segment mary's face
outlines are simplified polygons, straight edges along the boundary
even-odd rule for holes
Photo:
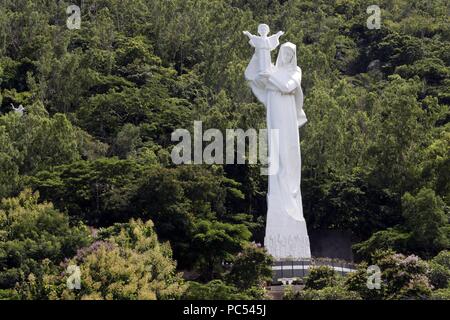
[[[282,61],[284,65],[290,64],[293,58],[294,54],[292,50],[292,49],[288,48],[290,49],[283,50],[282,55]]]

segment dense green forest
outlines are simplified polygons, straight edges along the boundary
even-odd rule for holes
[[[297,44],[299,65],[303,70],[303,86],[308,124],[301,129],[303,205],[309,229],[350,230],[359,270],[342,279],[324,266],[312,270],[301,293],[287,292],[287,299],[450,299],[450,74],[450,2],[446,0],[380,0],[382,28],[370,30],[366,25],[367,7],[375,1],[353,0],[106,0],[0,0],[0,299],[257,299],[266,297],[263,284],[271,278],[272,258],[257,244],[263,242],[266,208],[267,177],[260,175],[259,165],[174,165],[171,160],[171,133],[178,128],[192,129],[193,121],[203,121],[203,128],[265,128],[265,109],[253,96],[242,75],[253,52],[241,31],[254,31],[261,21],[286,32],[282,40]],[[382,268],[382,290],[367,290],[366,268],[373,263]],[[69,265],[81,266],[82,290],[69,290],[66,284]],[[81,6],[81,30],[67,29],[67,7],[72,4]],[[20,105],[26,107],[24,116],[12,109]]]

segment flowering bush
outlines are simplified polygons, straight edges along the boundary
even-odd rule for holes
[[[429,282],[427,275],[429,267],[427,263],[414,255],[406,256],[402,254],[398,254],[390,250],[385,251],[378,251],[372,256],[371,263],[379,267],[381,271],[381,281],[379,290],[375,289],[369,290],[367,287],[367,269],[361,268],[355,273],[349,275],[345,282],[346,287],[351,290],[357,291],[364,299],[427,299],[431,294],[432,287]]]
[[[350,291],[357,292],[363,299],[368,300],[378,300],[383,299],[384,295],[383,294],[385,287],[383,286],[379,289],[369,289],[367,285],[368,275],[368,267],[367,263],[361,263],[356,271],[349,273],[346,277],[344,281],[344,285],[346,289]]]
[[[140,300],[173,299],[178,298],[183,294],[185,287],[181,275],[177,274],[169,245],[159,243],[151,221],[146,222],[132,220],[127,224],[117,224],[101,231],[98,239],[89,246],[79,250],[73,258],[67,259],[56,269],[49,264],[44,264],[45,272],[41,278],[31,274],[17,289],[23,299],[57,299],[80,300]],[[67,282],[71,276],[70,272],[65,272],[70,265],[78,266],[80,270],[80,288],[73,290],[67,286]]]

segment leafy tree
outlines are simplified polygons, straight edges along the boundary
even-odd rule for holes
[[[232,260],[233,254],[237,254],[243,248],[245,241],[249,240],[251,235],[247,228],[243,225],[234,225],[216,221],[201,220],[194,225],[193,237],[192,244],[193,248],[198,256],[198,263],[203,275],[208,279],[212,279],[219,270],[222,262]]]
[[[325,266],[318,266],[310,269],[305,281],[305,289],[320,290],[326,287],[333,286],[337,284],[337,276],[335,272],[331,267]]]
[[[415,197],[408,193],[402,199],[403,205],[403,209],[407,227],[412,231],[412,240],[419,250],[424,250],[427,252],[439,251],[449,247],[450,243],[445,234],[444,228],[448,222],[448,218],[444,211],[444,204],[440,197],[435,195],[434,191],[429,189],[421,189],[416,197]]]
[[[211,280],[211,269],[200,244],[219,243],[218,255],[213,259],[214,276],[224,276],[221,263],[225,256],[236,256],[247,239],[263,241],[266,207],[267,177],[259,175],[259,165],[237,166],[173,166],[170,157],[172,132],[178,128],[191,129],[193,120],[202,120],[205,128],[265,128],[265,109],[255,100],[242,75],[253,51],[240,31],[254,30],[260,21],[266,21],[274,31],[286,30],[284,39],[297,44],[299,64],[304,71],[302,84],[309,123],[301,129],[302,157],[302,191],[305,217],[310,228],[349,230],[356,244],[357,256],[368,260],[377,249],[388,248],[407,254],[417,254],[427,258],[448,247],[450,228],[448,221],[449,189],[448,125],[450,98],[450,8],[447,0],[424,1],[382,0],[383,28],[375,31],[367,29],[367,1],[233,0],[210,1],[160,0],[148,1],[82,0],[82,32],[65,28],[67,3],[54,1],[2,0],[0,9],[0,198],[15,196],[27,185],[39,191],[43,200],[53,202],[58,210],[67,211],[71,218],[96,227],[128,222],[132,218],[152,219],[160,240],[170,242],[179,268],[203,270],[201,278]],[[48,298],[52,293],[42,289],[54,282],[53,267],[61,261],[50,258],[45,262],[47,278],[29,274],[30,289],[20,292]],[[323,288],[328,292],[310,292],[312,297],[338,297],[353,294],[334,287]],[[26,106],[25,116],[21,117],[13,112],[11,104]],[[410,288],[427,291],[423,280],[415,279]],[[442,280],[442,268],[431,263]],[[401,296],[428,296],[412,292]]]
[[[450,255],[449,251],[441,251],[438,255],[433,258],[429,263],[430,268],[428,276],[430,280],[432,285],[437,289],[444,289],[450,287]]]
[[[89,244],[91,240],[87,227],[82,224],[70,224],[68,216],[55,209],[51,203],[38,203],[39,193],[34,194],[29,190],[25,190],[17,197],[3,199],[0,205],[0,289],[9,289],[14,288],[16,284],[26,280],[30,277],[41,278],[48,270],[52,269],[65,259],[74,255],[79,248]]]
[[[82,289],[73,296],[70,292],[63,292],[63,298],[90,299],[117,299],[121,300],[148,299],[173,299],[179,297],[184,290],[180,275],[175,272],[175,264],[171,258],[171,248],[166,244],[160,244],[154,231],[152,221],[144,222],[132,220],[127,224],[114,226],[101,232],[101,237],[106,239],[106,242],[94,243],[91,247],[79,252],[75,258],[68,263],[80,264]]]
[[[3,139],[9,139],[12,146],[9,150],[8,156],[18,165],[20,174],[29,174],[58,165],[69,163],[80,158],[77,142],[77,137],[76,130],[65,116],[61,114],[57,114],[52,117],[45,115],[46,112],[42,104],[36,103],[30,107],[25,116],[21,117],[16,114],[10,113],[0,117],[0,126]]]
[[[362,172],[356,172],[352,174],[340,175],[328,172],[327,177],[315,178],[312,172],[305,172],[302,181],[302,196],[304,200],[304,214],[310,226],[314,228],[322,229],[326,228],[351,231],[356,239],[363,239],[369,237],[377,231],[403,223],[403,218],[401,214],[401,203],[397,196],[375,184]]]
[[[40,192],[43,198],[51,200],[62,210],[67,210],[72,217],[82,220],[91,225],[106,225],[127,220],[130,216],[129,207],[131,198],[135,193],[136,187],[136,181],[142,174],[142,167],[131,161],[123,161],[113,158],[109,159],[100,159],[93,161],[78,161],[68,165],[59,166],[50,171],[42,171],[28,179],[31,186]]]
[[[236,259],[232,263],[232,267],[227,277],[228,282],[233,283],[238,288],[244,290],[249,289],[252,287],[263,287],[268,282],[272,281],[272,269],[273,259],[264,249],[254,244],[249,244],[245,246],[243,251],[237,255]]]
[[[424,110],[420,106],[416,98],[420,91],[420,84],[414,80],[405,80],[397,76],[391,76],[388,84],[382,94],[381,100],[374,111],[376,113],[375,120],[372,124],[376,127],[376,134],[371,142],[368,152],[369,154],[369,163],[372,162],[377,169],[372,171],[372,177],[378,184],[383,186],[388,181],[391,188],[395,192],[402,194],[416,179],[416,173],[413,168],[420,158],[419,148],[421,144],[427,142],[427,127],[428,125]]]
[[[386,250],[391,249],[400,252],[405,252],[409,251],[409,243],[411,239],[411,234],[407,232],[393,228],[389,228],[389,229],[376,232],[367,240],[363,242],[357,244],[352,247],[356,252],[357,256],[361,259],[370,259],[370,256],[374,254],[378,250]]]
[[[447,205],[449,204],[450,194],[450,180],[449,176],[450,162],[449,157],[446,156],[450,147],[450,134],[448,129],[444,128],[434,140],[432,144],[431,143],[425,151],[425,158],[422,164],[422,171],[421,178],[427,182],[427,187],[435,191],[436,195],[442,198]]]
[[[65,261],[63,267],[71,265],[79,266],[81,279],[80,290],[68,290],[66,283],[70,275],[66,272],[49,274],[44,275],[44,281],[48,299],[93,300],[137,300],[176,299],[184,292],[184,286],[180,275],[175,272],[175,263],[171,258],[171,250],[168,245],[159,243],[151,221],[144,223],[138,220],[132,220],[126,224],[117,224],[110,228],[99,231],[99,238],[91,246],[80,249],[74,257]],[[36,299],[36,281],[32,278],[21,285],[20,292],[28,298]]]
[[[19,151],[11,144],[10,138],[6,131],[4,127],[0,127],[0,190],[0,197],[5,197],[12,193],[17,188],[19,181],[19,166],[15,161],[18,157]]]
[[[422,188],[415,197],[408,193],[405,194],[402,199],[402,209],[405,222],[403,226],[399,226],[374,233],[369,239],[353,246],[358,256],[366,259],[378,249],[392,249],[399,252],[407,253],[411,253],[415,252],[425,257],[427,257],[449,247],[448,236],[448,219],[444,209],[444,204],[441,198],[434,193],[432,189]]]

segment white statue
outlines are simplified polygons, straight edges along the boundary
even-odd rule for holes
[[[21,116],[23,116],[23,115],[25,111],[25,107],[24,109],[23,105],[19,105],[19,106],[17,109],[11,102],[11,105],[13,109],[13,111]]]
[[[247,31],[244,31],[244,34],[248,36],[250,40],[249,44],[255,48],[255,53],[253,59],[258,60],[259,70],[261,72],[266,71],[270,71],[271,63],[271,58],[270,53],[279,46],[279,39],[285,32],[280,31],[276,34],[268,37],[270,30],[269,26],[266,24],[260,24],[258,27],[258,32],[260,35],[259,37],[251,34]]]
[[[269,175],[269,186],[267,198],[268,208],[265,241],[265,246],[270,254],[276,259],[307,259],[311,257],[308,233],[303,215],[302,200],[300,189],[301,173],[301,161],[299,135],[299,127],[303,126],[307,121],[303,108],[303,94],[301,86],[302,72],[297,63],[296,46],[289,42],[281,45],[275,67],[270,60],[265,62],[271,67],[261,72],[257,60],[253,58],[247,68],[245,75],[257,99],[265,105],[267,113],[267,126],[269,130],[278,129],[279,140],[269,136],[269,173],[271,165],[279,169]]]

